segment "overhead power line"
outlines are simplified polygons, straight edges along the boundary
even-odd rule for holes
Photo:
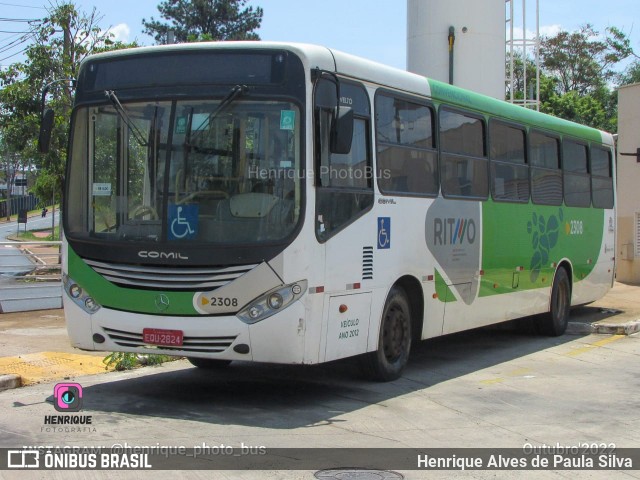
[[[42,20],[40,19],[34,18],[30,19],[12,18],[4,17],[0,17],[0,22],[18,22],[27,23],[38,22]]]
[[[0,2],[0,5],[17,7],[24,8],[38,9],[42,10],[46,10],[46,8],[44,7],[31,6],[27,5],[23,5],[8,3]]]
[[[14,57],[23,53],[26,51],[26,48],[23,49],[13,54],[5,57],[4,58],[0,58],[0,62],[4,61],[10,58]]]

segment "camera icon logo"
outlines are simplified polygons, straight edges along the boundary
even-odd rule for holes
[[[81,385],[76,383],[59,383],[54,386],[54,408],[60,412],[78,412],[82,407],[83,390]]]

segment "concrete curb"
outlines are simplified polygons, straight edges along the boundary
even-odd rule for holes
[[[22,380],[21,376],[13,374],[5,374],[0,376],[0,391],[16,388],[22,387]]]
[[[566,333],[569,334],[603,334],[626,335],[631,335],[640,331],[640,319],[619,323],[603,321],[591,323],[573,322],[569,322]]]
[[[27,257],[36,265],[41,265],[39,266],[45,265],[46,267],[46,262],[39,257],[35,254],[34,254],[29,248],[25,247],[22,249],[23,253],[26,252]]]
[[[623,323],[610,323],[606,321],[602,321],[594,324],[596,331],[595,333],[604,334],[631,335],[640,331],[640,319],[633,320]]]

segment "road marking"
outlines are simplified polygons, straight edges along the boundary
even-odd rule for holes
[[[612,336],[584,346],[575,349],[568,352],[563,355],[567,356],[572,357],[580,355],[584,353],[592,351],[597,348],[604,346],[615,341],[623,339],[627,335],[612,335]]]
[[[505,376],[510,378],[517,377],[526,378],[528,379],[536,377],[533,375],[528,375],[532,370],[528,368],[524,367],[520,368],[506,372]],[[486,385],[490,385],[494,384],[503,383],[508,378],[501,377],[497,377],[492,379],[481,380],[479,383]]]
[[[108,370],[113,370],[112,366],[106,369],[101,357],[89,355],[55,352],[40,352],[38,353],[22,355],[18,357],[0,357],[0,371],[4,374],[16,374],[21,376],[23,386],[47,381],[62,380],[66,377],[103,373]]]

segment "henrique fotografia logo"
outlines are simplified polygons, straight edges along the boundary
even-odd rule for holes
[[[54,390],[54,408],[60,412],[79,412],[82,406],[82,385],[75,383],[60,383],[55,385]]]

